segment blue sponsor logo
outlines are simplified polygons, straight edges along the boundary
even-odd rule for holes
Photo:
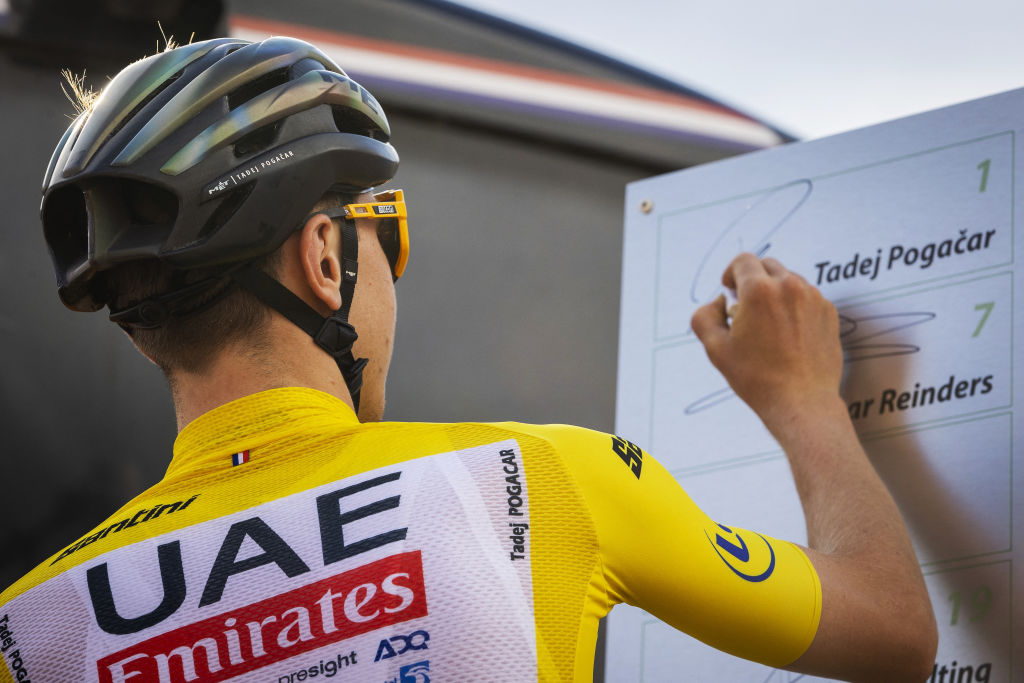
[[[374,661],[375,662],[398,656],[410,651],[423,650],[428,649],[428,643],[430,636],[428,632],[424,630],[418,630],[406,635],[397,635],[380,641]]]
[[[766,567],[762,551],[755,553],[755,557],[751,559],[751,550],[746,541],[740,534],[721,524],[717,524],[720,530],[724,531],[726,535],[716,532],[713,540],[706,530],[706,535],[714,550],[731,571],[743,579],[752,582],[760,582],[765,580],[773,573],[775,566],[775,557],[774,550],[770,543],[762,536],[753,532],[764,544],[768,551],[768,558]]]
[[[403,666],[399,670],[399,674],[398,683],[429,683],[429,661],[426,660]]]

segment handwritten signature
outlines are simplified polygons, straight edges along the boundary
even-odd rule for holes
[[[840,315],[840,338],[844,353],[844,364],[887,357],[916,354],[920,349],[919,345],[905,341],[891,340],[888,336],[900,331],[929,322],[938,316],[932,312],[909,312],[872,315],[858,318],[848,315]],[[684,414],[691,415],[704,411],[734,397],[735,393],[727,386],[703,396],[685,407]]]
[[[695,273],[690,290],[690,298],[695,303],[711,300],[721,288],[719,280],[727,265],[737,253],[745,251],[756,252],[760,258],[767,252],[772,238],[797,212],[809,198],[813,189],[813,182],[807,179],[800,179],[786,184],[765,193],[737,217],[723,230],[702,259]]]

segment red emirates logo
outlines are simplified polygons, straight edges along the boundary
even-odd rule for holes
[[[97,662],[99,680],[103,683],[157,681],[164,683],[201,679],[209,682],[223,681],[288,658],[384,627],[428,615],[420,551],[395,555],[273,597],[170,631],[107,656]]]

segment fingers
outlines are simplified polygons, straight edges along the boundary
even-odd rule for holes
[[[790,272],[777,260],[771,257],[762,259],[761,263],[767,273],[771,276],[778,279],[783,277]]]
[[[736,256],[723,273],[722,280],[723,285],[738,292],[744,288],[744,284],[766,276],[778,280],[794,277],[801,281],[805,281],[801,276],[788,270],[783,264],[776,259],[770,257],[759,259],[753,254],[745,252]]]
[[[725,295],[719,295],[715,300],[697,309],[691,319],[691,327],[698,338],[707,349],[720,344],[728,337],[729,329],[725,307]]]
[[[777,267],[785,270],[778,261],[771,259],[762,260],[747,251],[736,256],[723,273],[722,282],[725,286],[739,292],[744,283],[772,274],[767,270],[766,262],[771,260],[773,268]]]

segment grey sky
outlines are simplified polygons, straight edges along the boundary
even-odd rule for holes
[[[772,2],[700,2],[577,0],[459,0],[464,4],[564,37],[680,81],[802,137],[818,137],[989,94],[1024,86],[1024,2],[1005,0],[857,0],[840,3],[803,0],[776,0]]]

